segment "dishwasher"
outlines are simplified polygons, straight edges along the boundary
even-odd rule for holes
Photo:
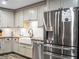
[[[44,58],[43,55],[43,42],[39,41],[33,41],[33,59],[43,59]]]

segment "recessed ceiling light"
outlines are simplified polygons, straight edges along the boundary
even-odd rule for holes
[[[4,0],[2,2],[3,5],[6,5],[8,3],[6,2],[8,1]]]

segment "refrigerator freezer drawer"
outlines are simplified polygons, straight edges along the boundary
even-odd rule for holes
[[[55,56],[52,56],[52,59],[78,59],[75,57],[64,57],[60,58]]]
[[[48,47],[43,47],[45,48],[44,51],[47,51],[52,53],[61,54],[61,49],[54,48]]]
[[[64,55],[59,55],[52,53],[48,52],[44,52],[44,59],[77,59],[77,57],[66,56]]]
[[[77,56],[77,47],[71,47],[63,46],[59,46],[55,45],[45,44],[44,47],[44,51],[47,51],[52,53],[65,55],[70,56]]]
[[[77,56],[77,48],[69,50],[67,50],[63,49],[63,55],[73,56]]]

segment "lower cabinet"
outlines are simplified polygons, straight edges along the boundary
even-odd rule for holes
[[[6,53],[13,52],[20,54],[27,57],[32,58],[32,45],[23,44],[19,43],[19,39],[15,38],[11,39],[13,38],[7,38],[3,39],[4,38],[0,39],[0,54]]]
[[[0,37],[0,54],[4,53],[3,52],[3,49],[2,44],[3,46],[3,41]]]
[[[13,52],[18,52],[19,51],[18,46],[17,40],[13,38],[0,38],[0,54]]]
[[[24,55],[28,57],[32,58],[32,46],[26,46],[24,50],[25,50],[25,51]]]
[[[19,45],[19,52],[18,53],[22,55],[24,55],[25,52],[24,49],[25,48],[24,45],[20,44]]]
[[[5,38],[3,41],[2,47],[3,53],[8,53],[12,51],[11,46],[12,48],[12,42],[11,38]]]
[[[32,58],[32,46],[31,45],[27,45],[19,44],[19,54],[23,55],[27,57]]]
[[[12,47],[12,52],[20,53],[19,52],[19,39],[17,38],[13,38],[12,43],[13,49]]]

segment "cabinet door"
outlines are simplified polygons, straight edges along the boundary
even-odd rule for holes
[[[2,10],[1,11],[1,27],[7,27],[7,12]]]
[[[37,7],[33,7],[35,8],[24,9],[24,20],[36,20],[37,18]]]
[[[1,9],[0,11],[0,28],[1,26]]]
[[[0,54],[4,53],[3,52],[3,41],[4,40],[0,39]]]
[[[11,49],[12,45],[11,46],[12,42],[11,44],[11,39],[7,38],[5,40],[4,38],[3,45],[3,53],[8,53],[12,51]]]
[[[13,12],[7,12],[7,27],[14,27],[14,16]]]
[[[16,11],[15,14],[15,27],[23,27],[23,10],[19,10],[21,11]]]
[[[38,9],[38,27],[44,26],[43,25],[44,15],[44,13],[47,9],[45,5],[43,6],[39,6]]]
[[[20,43],[19,46],[19,52],[18,53],[27,57],[32,58],[32,46],[26,45]]]
[[[23,54],[27,52],[24,51],[25,47],[25,46],[21,44],[19,44],[19,52],[18,53],[22,55],[25,55]]]
[[[61,7],[64,8],[74,7],[78,7],[78,0],[61,0]]]
[[[18,53],[19,49],[19,42],[18,44],[19,40],[15,38],[13,40],[13,52],[14,52]]]
[[[32,58],[32,46],[28,45],[30,46],[26,45],[24,49],[24,53],[25,51],[24,56],[31,58]]]
[[[30,16],[29,13],[29,9],[24,9],[24,20],[30,20],[29,17]]]
[[[74,7],[78,7],[78,0],[47,0],[48,11],[49,10],[57,10],[59,8],[65,8]]]
[[[1,14],[0,16],[1,18],[0,19],[1,23],[0,21],[1,25],[0,23],[1,27],[13,27],[14,20],[13,22],[14,18],[13,20],[13,12],[4,10],[1,10]]]

